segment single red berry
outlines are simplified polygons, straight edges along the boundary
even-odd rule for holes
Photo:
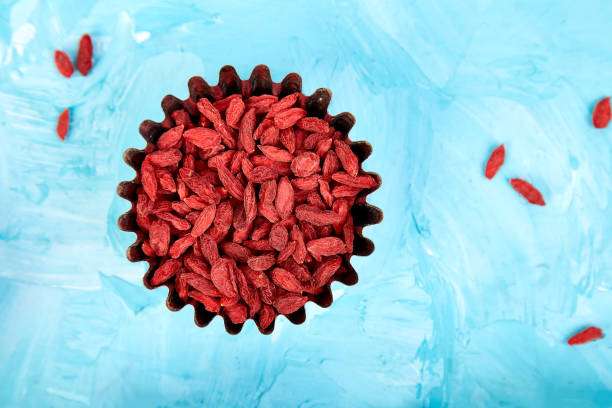
[[[597,103],[593,112],[592,118],[592,122],[595,128],[601,129],[606,128],[610,121],[612,116],[612,112],[610,102],[610,97],[606,97]]]
[[[93,52],[93,47],[91,38],[88,34],[84,34],[80,39],[78,51],[77,56],[76,66],[78,70],[82,75],[86,76],[92,68],[93,64],[92,60]]]
[[[69,131],[70,113],[69,109],[66,109],[59,115],[56,127],[56,132],[60,139],[64,141]]]
[[[485,178],[491,179],[495,176],[503,164],[505,160],[505,153],[506,155],[504,144],[502,144],[492,152],[490,157],[486,165],[485,172]]]
[[[546,204],[541,193],[532,185],[526,181],[518,178],[510,179],[510,183],[514,189],[532,204],[538,205],[545,206]]]
[[[575,334],[567,340],[568,345],[577,345],[586,343],[595,340],[603,338],[603,334],[602,329],[597,327],[591,326]]]
[[[65,76],[66,78],[70,78],[74,72],[74,68],[72,63],[69,57],[65,52],[58,50],[54,51],[54,60],[57,68],[61,75]]]

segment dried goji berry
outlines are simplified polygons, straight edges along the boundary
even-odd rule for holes
[[[201,235],[211,226],[216,214],[216,205],[209,205],[202,210],[200,214],[196,220],[190,233],[194,237],[198,237]]]
[[[274,117],[274,124],[280,129],[284,129],[294,125],[297,121],[306,116],[306,110],[299,108],[291,108],[278,113]]]
[[[333,174],[337,172],[340,167],[340,163],[336,154],[332,149],[326,153],[322,167],[322,175],[327,181],[331,178]]]
[[[316,226],[329,225],[340,222],[341,218],[337,212],[330,210],[323,210],[311,205],[303,204],[296,207],[296,217],[300,220],[306,221]]]
[[[373,176],[365,175],[352,176],[345,172],[337,172],[331,175],[333,180],[345,185],[362,189],[374,187],[377,183]]]
[[[201,303],[208,312],[216,313],[220,311],[221,307],[219,299],[213,297],[207,296],[196,290],[192,290],[188,292],[188,296]]]
[[[296,294],[290,293],[277,297],[274,301],[273,306],[280,314],[290,314],[295,312],[299,309],[308,301],[308,297],[303,296]]]
[[[296,156],[291,163],[291,169],[293,173],[298,177],[306,177],[311,175],[320,170],[320,157],[316,153],[310,152],[304,152]]]
[[[284,249],[287,244],[288,238],[288,234],[287,229],[283,226],[276,224],[271,228],[269,238],[269,242],[271,247],[280,252]]]
[[[231,195],[238,200],[242,201],[244,197],[244,188],[242,185],[232,174],[224,165],[218,166],[219,177],[221,182]]]
[[[279,101],[271,105],[268,112],[267,117],[272,117],[276,114],[280,112],[288,109],[292,107],[296,102],[299,96],[298,92],[288,95],[283,98]]]
[[[290,236],[292,240],[296,241],[296,247],[292,255],[294,260],[299,264],[303,263],[305,259],[307,254],[307,250],[305,244],[303,234],[297,226],[298,225],[293,225]]]
[[[332,139],[330,138],[326,138],[321,140],[316,144],[315,148],[315,152],[318,156],[322,157],[326,155],[326,154],[330,149],[332,145]]]
[[[56,132],[59,138],[64,141],[68,133],[70,120],[70,113],[69,109],[64,109],[58,117],[56,128]]]
[[[250,257],[247,261],[248,266],[252,269],[256,271],[264,271],[272,267],[276,263],[276,259],[273,253],[263,255]]]
[[[193,273],[185,273],[183,278],[187,284],[200,292],[205,295],[213,297],[221,297],[222,293],[216,288],[210,280],[206,278],[199,274]]]
[[[146,256],[152,257],[156,255],[156,254],[152,248],[151,247],[149,243],[145,241],[145,242],[142,243],[141,248],[143,252]]]
[[[291,241],[286,244],[284,248],[280,251],[278,256],[277,258],[277,262],[280,263],[288,259],[289,259],[295,250],[297,245],[296,241]]]
[[[169,170],[162,168],[154,170],[160,186],[162,190],[169,192],[176,192],[176,184],[174,179],[172,175]]]
[[[276,314],[274,310],[271,306],[267,305],[263,305],[259,314],[258,321],[259,319],[259,326],[263,329],[265,329],[270,326],[270,325],[274,320],[276,316]]]
[[[252,251],[248,248],[236,243],[232,242],[223,242],[220,247],[223,252],[229,257],[237,261],[241,262],[246,263],[248,259],[252,256]]]
[[[211,276],[214,286],[224,295],[231,298],[238,296],[237,287],[234,278],[234,269],[235,265],[234,261],[224,258],[219,258],[211,268]]]
[[[572,346],[586,343],[595,340],[603,338],[603,330],[597,327],[591,326],[575,334],[568,339],[567,343]]]
[[[267,236],[271,229],[272,224],[263,217],[257,217],[254,222],[254,227],[252,231],[251,238],[254,240],[259,240]]]
[[[147,159],[152,165],[160,167],[165,167],[174,165],[179,163],[183,155],[179,149],[173,148],[168,149],[160,150],[151,153],[147,155]]]
[[[221,137],[219,133],[212,129],[200,127],[196,127],[191,129],[184,131],[183,136],[184,139],[192,143],[196,146],[202,149],[207,149],[212,148],[218,145],[221,141]]]
[[[259,148],[265,156],[274,161],[285,162],[290,162],[294,159],[293,155],[286,150],[281,149],[277,147],[260,145]]]
[[[194,273],[198,274],[210,280],[211,278],[210,269],[205,262],[200,259],[202,257],[196,255],[195,250],[199,245],[194,245],[194,253],[184,257],[184,264],[187,270]]]
[[[191,229],[191,225],[186,219],[180,218],[168,212],[160,212],[156,214],[158,218],[168,222],[176,229],[181,231],[185,231]]]
[[[218,110],[212,104],[208,99],[202,97],[197,103],[197,108],[204,117],[214,124],[214,123],[221,122],[221,116]]]
[[[261,137],[265,131],[269,128],[274,125],[273,121],[269,119],[264,119],[257,127],[253,133],[253,139],[256,140],[260,140]]]
[[[511,186],[529,202],[533,204],[538,205],[545,206],[546,204],[541,193],[532,185],[526,181],[518,178],[510,179]]]
[[[76,64],[77,69],[82,75],[86,76],[92,68],[93,64],[92,60],[93,52],[93,47],[91,38],[88,34],[84,34],[81,38],[79,42]]]
[[[265,130],[261,136],[260,140],[260,144],[263,145],[277,145],[279,141],[279,129],[273,126],[270,126],[269,128]]]
[[[245,105],[242,98],[238,97],[231,100],[227,109],[226,114],[226,123],[231,127],[237,129],[241,118],[245,110]]]
[[[296,147],[296,141],[295,134],[292,128],[288,128],[280,130],[279,135],[279,139],[282,145],[286,148],[289,153],[294,154]]]
[[[239,135],[239,139],[243,149],[250,154],[255,151],[255,142],[253,136],[253,131],[254,131],[256,122],[255,111],[254,109],[249,109],[244,115],[241,120],[240,125]]]
[[[353,197],[359,194],[363,189],[359,187],[353,187],[345,185],[336,185],[332,190],[332,194],[335,198],[352,197]]]
[[[340,239],[336,237],[326,237],[312,240],[306,243],[306,248],[314,258],[320,261],[321,257],[326,256],[330,256],[338,254],[346,253],[346,246],[344,242]]]
[[[353,176],[357,175],[359,169],[359,165],[357,156],[353,153],[349,146],[344,142],[339,140],[335,140],[334,143],[335,151],[342,166],[346,171],[349,175]]]
[[[278,172],[272,168],[265,166],[257,166],[249,172],[247,176],[248,180],[257,183],[262,183],[269,180],[273,180],[277,178]]]
[[[172,112],[171,116],[173,121],[174,121],[176,126],[183,126],[188,129],[190,129],[194,127],[188,112],[183,109],[180,109],[173,112]]]
[[[286,219],[292,214],[294,206],[294,191],[292,185],[287,177],[283,177],[279,180],[276,193],[275,202],[276,209],[281,219]]]
[[[149,230],[149,243],[151,247],[155,252],[159,256],[164,256],[167,254],[170,241],[170,226],[165,222],[161,220],[157,220],[152,222]]]
[[[291,181],[292,185],[296,188],[300,190],[308,191],[317,189],[319,186],[318,182],[321,177],[319,174],[314,174],[307,177],[295,178]]]
[[[141,182],[144,190],[151,200],[155,201],[157,197],[157,188],[158,186],[154,168],[147,159],[141,164],[141,169],[140,173],[141,177]]]
[[[347,219],[343,228],[343,236],[346,247],[348,253],[353,253],[354,237],[354,227],[352,215],[348,214]]]
[[[270,273],[270,277],[273,283],[277,286],[286,290],[290,292],[301,293],[303,289],[301,282],[290,272],[282,268],[277,267],[273,269]]]
[[[155,286],[159,285],[174,276],[181,266],[182,262],[178,260],[174,259],[169,259],[164,262],[155,270],[153,275],[150,281],[151,285]]]
[[[308,193],[307,199],[307,203],[324,211],[326,207],[321,197],[316,190]]]
[[[57,68],[61,75],[67,78],[71,77],[74,72],[74,68],[72,63],[69,57],[65,52],[58,50],[54,51],[54,60]]]
[[[211,267],[217,262],[220,257],[217,244],[210,236],[204,235],[199,238],[200,248],[202,255],[208,262]]]
[[[268,240],[266,239],[264,240],[251,240],[245,241],[244,240],[243,245],[253,250],[260,251],[272,251],[273,249],[270,245]]]
[[[185,235],[174,242],[171,246],[168,252],[171,257],[175,259],[179,257],[190,247],[194,244],[196,238],[190,235]]]
[[[280,220],[279,215],[275,206],[269,203],[263,202],[258,202],[258,214],[266,218],[270,222],[274,224]]]
[[[610,121],[612,116],[612,112],[610,102],[610,97],[606,97],[597,103],[593,112],[592,118],[592,122],[594,127],[600,129],[607,127]]]
[[[485,178],[492,179],[496,174],[503,164],[505,159],[505,149],[504,144],[502,144],[495,149],[494,149],[489,158],[486,165],[485,172]],[[347,182],[343,184],[348,184]]]

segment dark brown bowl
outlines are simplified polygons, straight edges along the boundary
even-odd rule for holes
[[[212,102],[239,92],[245,97],[270,93],[280,97],[302,91],[302,79],[297,73],[290,73],[279,83],[274,83],[271,78],[269,68],[264,65],[257,65],[248,80],[241,80],[233,66],[225,66],[220,70],[218,85],[210,86],[203,78],[195,76],[188,80],[189,98],[181,100],[171,95],[165,96],[160,104],[166,118],[161,122],[146,120],[141,123],[139,131],[147,143],[155,143],[161,134],[172,126],[171,114],[177,109],[191,110],[199,99],[206,98]],[[378,185],[361,193],[357,198],[351,210],[355,227],[354,252],[343,257],[343,265],[318,295],[308,295],[309,299],[321,307],[329,307],[333,301],[331,283],[337,281],[349,286],[358,283],[358,276],[350,261],[352,255],[369,256],[374,250],[374,243],[362,235],[362,231],[365,226],[381,223],[383,217],[382,210],[367,203],[367,195],[377,189],[381,183],[381,177],[377,173],[365,172],[378,180]],[[126,249],[126,258],[132,262],[148,261],[150,267],[143,278],[144,285],[149,289],[157,288],[150,284],[150,280],[160,261],[156,258],[149,258],[142,251],[143,234],[136,222],[136,190],[140,184],[137,176],[131,181],[123,181],[118,185],[117,194],[132,203],[131,209],[119,217],[118,226],[123,231],[136,232],[136,241]],[[355,118],[351,113],[345,112],[332,116],[326,112],[333,95],[329,89],[321,88],[306,98],[306,108],[308,115],[327,119],[336,130],[341,132],[348,138],[348,134],[355,123]],[[158,286],[167,286],[169,290],[166,303],[170,311],[178,311],[187,304],[178,295],[174,287],[174,278]],[[197,326],[206,327],[217,314],[208,311],[198,302],[190,301],[195,310],[194,319]],[[146,154],[143,150],[129,148],[124,153],[123,158],[126,163],[138,172]],[[359,141],[350,143],[351,150],[358,156],[360,164],[372,154],[372,147],[368,142]],[[242,330],[243,324],[235,324],[221,311],[227,333],[237,334]],[[285,317],[294,324],[302,324],[307,317],[303,306],[297,311]],[[274,329],[274,321],[266,329],[258,328],[262,334],[270,334]]]

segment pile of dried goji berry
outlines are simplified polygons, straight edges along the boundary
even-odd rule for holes
[[[355,228],[350,210],[356,199],[379,185],[379,178],[363,172],[347,136],[330,126],[331,116],[320,118],[307,115],[305,96],[298,91],[280,98],[270,93],[247,97],[238,92],[220,99],[201,97],[180,101],[163,123],[167,130],[156,139],[149,141],[137,178],[136,222],[142,233],[142,250],[147,257],[158,261],[148,283],[153,287],[172,281],[179,298],[188,303],[200,302],[207,311],[227,316],[236,325],[252,317],[261,329],[267,328],[278,314],[288,315],[294,313],[331,281],[353,250]]]

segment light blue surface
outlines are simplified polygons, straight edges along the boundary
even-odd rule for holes
[[[612,351],[610,338],[571,349],[564,342],[573,332],[593,323],[612,334],[612,129],[597,131],[590,126],[590,112],[596,100],[612,92],[611,1],[306,1],[190,2],[142,0],[57,1],[7,0],[0,7],[0,210],[0,405],[8,407],[169,407],[174,406],[299,407],[612,407]],[[273,336],[261,336],[250,321],[239,336],[226,335],[220,318],[204,329],[194,327],[191,307],[174,314],[165,308],[166,289],[148,291],[140,284],[145,264],[129,264],[123,256],[134,235],[117,231],[116,219],[129,205],[114,194],[117,183],[134,175],[120,158],[126,147],[142,147],[137,125],[145,118],[161,119],[159,103],[167,92],[185,98],[187,78],[199,74],[215,84],[220,66],[232,63],[243,78],[259,63],[267,63],[276,82],[292,70],[302,74],[305,93],[326,86],[334,91],[330,112],[351,111],[358,119],[351,138],[371,141],[375,151],[364,167],[380,174],[385,184],[369,200],[384,210],[385,222],[365,231],[378,247],[372,256],[354,260],[361,280],[356,287],[333,284],[335,302],[328,310],[307,304],[307,323],[297,327],[280,318]],[[95,63],[89,77],[61,78],[53,64],[53,49],[64,49],[74,58],[81,33],[93,35]],[[507,179],[521,176],[542,189],[547,207],[530,206],[508,186]],[[508,161],[493,182],[483,178],[483,166],[492,147],[504,142]],[[68,106],[72,113],[71,132],[63,144],[54,134],[56,115]]]

